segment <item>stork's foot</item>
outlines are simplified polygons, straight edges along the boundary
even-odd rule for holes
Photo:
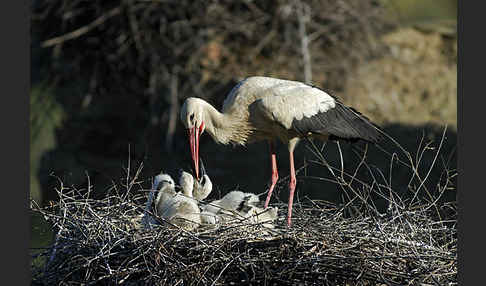
[[[290,228],[291,226],[291,217],[288,217],[287,220],[287,227]]]

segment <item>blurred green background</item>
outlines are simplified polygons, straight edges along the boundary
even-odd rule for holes
[[[177,108],[187,96],[202,96],[219,108],[226,94],[237,81],[248,75],[263,75],[302,80],[303,69],[297,32],[298,21],[292,20],[293,1],[269,1],[264,4],[251,1],[212,1],[199,3],[163,4],[157,1],[94,2],[72,1],[33,1],[31,38],[30,147],[30,195],[41,206],[56,198],[55,188],[57,181],[50,174],[58,175],[67,186],[86,187],[88,173],[97,195],[102,196],[113,183],[121,181],[130,156],[132,169],[144,163],[143,184],[148,188],[150,177],[164,169],[174,175],[179,168],[190,169],[186,138],[178,119]],[[327,88],[381,125],[408,150],[415,151],[422,135],[438,141],[444,126],[448,124],[447,139],[443,151],[454,158],[451,168],[455,168],[456,127],[457,1],[446,0],[424,1],[381,1],[334,1],[332,6],[325,1],[303,1],[311,12],[307,30],[311,38],[312,80],[316,85]],[[264,143],[245,148],[216,146],[209,138],[202,138],[201,153],[216,185],[215,198],[236,187],[257,193],[262,192],[268,180],[269,165]],[[32,216],[31,248],[45,247],[52,239],[50,228],[40,217]],[[315,198],[336,200],[336,192],[320,192],[324,184],[304,179],[300,184],[300,194]],[[280,146],[279,166],[284,177],[288,168],[284,147]],[[313,155],[301,146],[295,162],[301,165]],[[376,165],[388,166],[389,159],[379,158],[380,153],[374,153]],[[337,160],[333,147],[325,152],[331,162]],[[326,177],[325,171],[309,169],[309,173]],[[286,201],[286,184],[282,182],[282,200]]]

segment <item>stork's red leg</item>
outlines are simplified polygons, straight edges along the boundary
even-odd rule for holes
[[[271,195],[276,184],[278,179],[278,172],[276,162],[276,154],[274,148],[273,142],[271,141],[269,141],[269,147],[270,151],[272,168],[272,172],[271,179],[272,183],[267,196],[265,203],[264,208],[267,208],[271,197]]]
[[[294,160],[293,151],[292,149],[289,153],[290,167],[290,177],[289,190],[288,211],[288,215],[287,219],[288,227],[292,226],[291,225],[291,220],[292,208],[294,193],[296,185],[296,177],[295,173]]]

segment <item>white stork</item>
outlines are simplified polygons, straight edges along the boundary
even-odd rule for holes
[[[259,207],[260,203],[258,196],[252,193],[246,193],[239,191],[231,191],[219,200],[216,200],[202,207],[202,213],[210,217],[211,215],[217,219],[209,220],[206,221],[213,224],[218,222],[220,217],[222,220],[239,219],[248,219],[249,222],[253,224],[263,223],[266,227],[273,228],[273,224],[271,224],[277,217],[278,207],[272,207],[264,209]]]
[[[194,182],[193,176],[186,172],[182,172],[179,180],[179,184],[182,190],[182,194],[178,193],[162,206],[168,206],[162,210],[159,210],[160,215],[175,224],[187,230],[192,230],[196,228],[201,224],[200,211],[197,200],[193,198]]]
[[[201,201],[207,198],[211,192],[212,190],[212,183],[208,175],[204,174],[200,181],[198,180],[194,180],[193,196],[196,200]],[[185,172],[187,175],[191,175],[189,173]]]
[[[224,196],[220,199],[214,201],[209,204],[205,205],[202,209],[205,211],[210,212],[216,214],[221,210],[237,211],[241,211],[244,205],[253,206],[257,206],[259,202],[259,199],[257,195],[252,193],[246,193],[239,191],[231,191]]]
[[[155,176],[144,211],[143,223],[150,228],[154,225],[158,224],[157,221],[148,213],[151,212],[157,214],[158,211],[167,207],[162,205],[164,204],[162,203],[170,201],[172,197],[176,196],[175,185],[174,181],[170,175],[162,173],[156,176]]]
[[[183,192],[176,192],[174,182],[170,175],[166,174],[160,174],[155,177],[151,192],[147,201],[146,210],[150,209],[157,216],[159,216],[176,225],[186,230],[192,230],[196,228],[201,224],[200,211],[197,202],[193,197],[193,193],[194,183],[192,175],[184,172],[181,175],[179,183]],[[146,216],[145,223],[149,225],[158,223],[148,215],[146,211],[145,218]]]
[[[192,194],[195,200],[199,202],[207,198],[212,190],[212,182],[206,172],[203,165],[201,164],[202,177],[200,181],[193,178],[191,174],[181,170],[180,184],[183,189],[188,189],[191,179],[193,180],[193,192]],[[200,212],[200,219],[202,224],[216,224],[219,220],[217,215],[210,212],[203,211]]]
[[[197,179],[199,160],[199,137],[206,130],[216,142],[224,144],[243,145],[256,141],[265,140],[269,143],[272,168],[271,183],[264,206],[267,207],[273,190],[278,179],[274,142],[277,138],[288,145],[290,165],[290,176],[287,225],[291,226],[292,205],[296,181],[293,152],[298,142],[304,137],[313,137],[324,141],[341,139],[353,142],[359,140],[375,143],[380,139],[381,135],[378,127],[368,119],[352,108],[346,106],[337,99],[320,89],[300,82],[267,77],[254,76],[245,79],[238,83],[230,92],[224,101],[221,113],[203,99],[191,97],[186,99],[181,109],[181,119],[188,132],[193,163]]]

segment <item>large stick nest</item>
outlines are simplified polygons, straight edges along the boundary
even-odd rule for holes
[[[109,284],[196,285],[260,284],[293,285],[297,284],[334,285],[357,284],[361,285],[430,283],[444,285],[457,281],[457,237],[455,227],[448,227],[446,221],[431,220],[429,210],[431,205],[424,205],[413,210],[401,210],[397,207],[382,215],[370,213],[353,217],[346,215],[349,204],[340,207],[323,201],[303,201],[294,205],[293,222],[292,228],[286,228],[286,204],[279,204],[279,218],[276,222],[276,228],[268,234],[261,231],[264,226],[248,224],[244,221],[230,224],[222,224],[215,228],[189,232],[173,227],[161,226],[152,230],[140,228],[138,222],[142,213],[146,195],[140,192],[111,195],[101,199],[91,199],[88,192],[84,194],[75,188],[66,188],[61,184],[59,201],[50,207],[40,208],[33,203],[31,209],[43,215],[47,221],[51,222],[57,234],[53,245],[38,255],[45,258],[45,268],[34,271],[33,284],[57,285],[74,284]]]

